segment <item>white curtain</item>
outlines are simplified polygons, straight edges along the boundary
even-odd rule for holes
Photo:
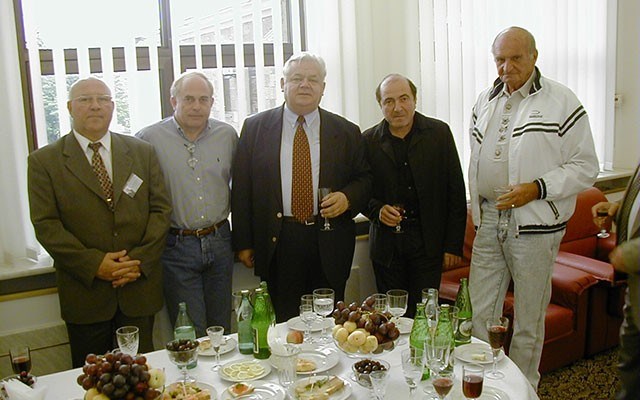
[[[536,39],[539,54],[537,64],[543,74],[566,85],[576,93],[588,112],[599,159],[606,169],[611,167],[613,138],[615,71],[615,45],[617,1],[587,0],[542,0],[535,2],[520,0],[505,1],[499,0],[419,0],[422,80],[421,93],[426,112],[449,123],[455,135],[462,161],[466,164],[469,158],[468,128],[470,111],[480,91],[491,85],[497,76],[490,49],[492,41],[501,30],[510,26],[520,26],[530,31]]]

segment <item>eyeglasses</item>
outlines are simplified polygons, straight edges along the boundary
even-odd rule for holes
[[[198,160],[194,155],[196,148],[195,144],[193,143],[187,143],[189,144],[184,144],[185,148],[186,148],[190,155],[190,157],[187,161],[187,164],[190,168],[195,169],[196,165],[198,162]]]
[[[101,106],[105,106],[112,103],[112,97],[108,95],[100,95],[92,96],[86,95],[88,96],[79,96],[71,100],[79,103],[80,105],[87,106],[91,104],[95,101]]]

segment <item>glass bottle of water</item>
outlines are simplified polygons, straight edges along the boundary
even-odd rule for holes
[[[274,326],[276,325],[276,318],[275,309],[271,300],[268,290],[267,282],[265,281],[261,281],[260,283],[260,287],[262,290],[268,308],[271,321],[271,325]]]
[[[191,319],[188,314],[187,310],[187,306],[185,302],[179,302],[179,308],[178,315],[177,315],[174,327],[174,339],[178,340],[181,339],[196,340],[196,332],[195,327]],[[197,363],[197,357],[192,364],[191,363],[186,367],[190,369],[196,367]]]
[[[255,293],[254,310],[251,321],[251,325],[253,332],[253,354],[256,359],[266,359],[270,357],[270,349],[268,343],[268,334],[272,319],[268,305],[265,297],[262,288],[256,288]]]
[[[424,355],[425,341],[429,332],[428,322],[425,316],[425,303],[417,303],[415,316],[409,339],[409,344],[412,351],[418,352]],[[422,380],[428,379],[430,375],[428,368],[424,368]]]
[[[241,293],[242,298],[241,303],[238,309],[237,318],[238,342],[239,351],[243,354],[253,354],[253,333],[251,325],[251,321],[253,313],[253,307],[249,299],[249,290],[242,290]]]
[[[468,285],[468,278],[461,278],[458,293],[457,293],[455,305],[458,309],[458,321],[455,333],[455,346],[459,346],[465,344],[471,343],[472,327],[472,308]]]

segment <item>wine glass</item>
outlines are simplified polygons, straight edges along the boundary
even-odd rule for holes
[[[381,313],[387,311],[387,295],[382,293],[376,293],[371,296],[374,300],[374,304],[372,306],[373,310],[374,310]]]
[[[395,203],[391,206],[394,208],[400,213],[402,220],[404,217],[404,215],[406,211],[403,203]],[[402,229],[401,222],[399,222],[396,226],[393,232],[397,234],[404,233],[404,230]]]
[[[387,310],[391,313],[393,317],[392,319],[396,326],[400,325],[399,324],[399,318],[405,314],[407,310],[408,300],[408,291],[401,289],[394,289],[386,291],[387,299]],[[397,345],[403,345],[407,342],[402,338],[398,340]]]
[[[177,339],[167,343],[166,348],[170,361],[178,367],[182,374],[182,381],[184,384],[196,382],[196,379],[188,374],[187,366],[196,362],[197,358],[198,342],[195,340],[181,339]]]
[[[401,355],[403,372],[406,381],[409,386],[410,398],[413,398],[417,385],[420,381],[424,370],[424,351],[419,348],[412,347],[402,351]]]
[[[504,379],[504,373],[497,370],[497,358],[504,344],[509,326],[509,319],[506,317],[500,317],[498,318],[491,318],[486,321],[486,327],[488,334],[490,345],[492,349],[492,355],[493,361],[492,370],[485,375],[491,379]]]
[[[137,354],[139,345],[139,328],[135,326],[124,326],[116,329],[116,334],[117,342],[121,352],[129,355],[134,356]]]
[[[311,334],[311,326],[316,319],[316,315],[314,312],[312,304],[301,304],[299,308],[299,312],[300,320],[304,323],[305,327],[303,341],[306,343],[314,343],[315,341]]]
[[[18,374],[25,372],[28,374],[31,372],[32,364],[30,354],[30,348],[27,346],[18,346],[10,348],[10,357],[13,373]]]
[[[318,208],[322,208],[320,206],[324,198],[332,192],[331,188],[318,188]],[[331,231],[333,230],[330,225],[329,218],[325,217],[324,217],[324,224],[322,228],[319,230],[324,231]]]
[[[426,364],[433,376],[445,369],[448,366],[451,349],[451,341],[441,337],[430,335],[428,335],[425,340],[425,356]]]
[[[314,300],[313,307],[315,313],[319,316],[325,318],[329,316],[332,313],[334,305],[334,290],[329,288],[320,288],[313,291]],[[327,325],[325,319],[322,322],[322,331],[320,339],[319,337],[319,342],[324,343],[328,343],[332,340],[327,334]]]
[[[606,224],[609,217],[608,210],[600,208],[596,212],[596,218],[594,218],[594,223],[600,228],[600,232],[597,235],[597,237],[603,239],[609,237],[610,235],[607,230]]]
[[[305,294],[301,296],[301,305],[307,304],[313,306],[314,301],[314,297],[313,294]]]
[[[444,400],[453,387],[454,381],[453,382],[454,375],[453,371],[445,369],[439,372],[433,377],[432,381],[432,385],[436,391],[437,395],[440,400]]]
[[[482,365],[476,364],[463,364],[463,371],[462,380],[463,392],[464,396],[468,399],[476,399],[480,397],[482,393],[483,385],[483,380],[484,370]]]
[[[210,369],[213,371],[218,371],[220,367],[220,354],[219,350],[223,342],[224,327],[220,326],[209,326],[206,330],[208,336],[211,344],[215,352],[216,358],[216,364]]]
[[[386,388],[388,383],[388,370],[378,370],[370,372],[369,376],[371,384],[371,389],[376,400],[384,400],[386,392]]]

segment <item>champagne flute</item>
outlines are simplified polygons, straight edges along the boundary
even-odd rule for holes
[[[600,208],[596,212],[596,218],[594,218],[594,223],[600,228],[600,232],[596,236],[601,239],[608,238],[610,235],[607,230],[606,224],[609,217],[608,210]]]
[[[224,327],[220,326],[211,326],[206,329],[206,331],[212,346],[215,352],[216,358],[216,364],[210,369],[213,371],[218,371],[220,367],[220,348],[223,342]]]
[[[400,213],[401,217],[401,219],[404,219],[404,215],[406,211],[403,203],[395,203],[391,206],[394,208]],[[401,224],[401,220],[396,226],[393,232],[397,234],[404,233],[404,229],[403,231]]]
[[[314,311],[318,316],[323,317],[322,324],[322,331],[320,339],[319,337],[319,342],[323,343],[327,343],[331,341],[331,339],[327,334],[327,326],[325,318],[329,316],[332,312],[334,307],[334,290],[329,288],[320,288],[313,291],[314,300],[313,307]]]
[[[321,204],[324,198],[329,195],[332,191],[331,188],[318,188],[318,206],[319,210],[321,208]],[[324,231],[332,231],[333,229],[330,224],[329,219],[330,218],[324,217],[324,224],[322,228],[319,230]]]
[[[30,348],[27,346],[18,346],[10,348],[10,357],[13,373],[18,374],[25,372],[28,374],[31,372],[32,364],[30,354]]]
[[[135,326],[124,326],[116,329],[116,334],[117,342],[121,352],[133,356],[137,355],[139,344],[139,328]]]
[[[483,380],[484,370],[482,366],[478,364],[464,364],[463,367],[463,373],[462,380],[463,392],[464,396],[468,399],[476,399],[480,397],[482,393],[483,385]]]
[[[311,334],[311,326],[316,318],[316,314],[314,312],[312,304],[300,304],[299,311],[300,319],[304,324],[305,326],[303,342],[308,343],[314,343],[315,341]]]
[[[493,356],[492,370],[485,375],[491,379],[504,379],[504,373],[497,370],[497,358],[504,344],[509,326],[509,319],[506,317],[500,317],[498,318],[491,318],[486,321],[486,327],[488,334],[490,345],[492,349],[492,358]]]
[[[416,387],[422,376],[424,368],[424,351],[419,348],[409,348],[402,351],[401,355],[403,372],[406,381],[409,386],[410,398],[414,397]]]
[[[454,383],[453,380],[454,375],[452,371],[445,369],[445,370],[438,372],[431,382],[438,396],[439,400],[444,400],[452,388]]]

